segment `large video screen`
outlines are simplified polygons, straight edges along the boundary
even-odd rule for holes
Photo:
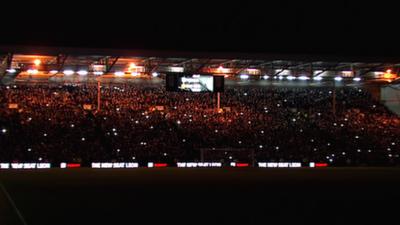
[[[214,82],[213,76],[199,75],[193,75],[191,76],[187,76],[179,77],[178,82],[178,88],[180,91],[195,92],[213,92],[213,80]]]
[[[166,81],[166,87],[167,91],[184,92],[222,92],[224,84],[223,77],[220,76],[191,74],[178,74],[167,74]]]

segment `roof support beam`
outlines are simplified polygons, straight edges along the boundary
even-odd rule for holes
[[[238,75],[243,71],[248,68],[251,64],[251,61],[249,62],[244,66],[243,66],[237,70],[235,74]]]
[[[283,67],[280,71],[276,72],[273,76],[277,76],[282,73],[282,72],[290,67],[291,66],[287,65]]]
[[[62,70],[68,57],[68,55],[63,55],[61,54],[57,56],[56,60],[57,66],[57,70],[60,71]]]
[[[367,70],[362,72],[357,76],[362,76],[379,68],[383,66],[385,64],[382,63],[378,65],[370,68]]]
[[[185,59],[185,60],[177,64],[176,65],[176,66],[185,65],[187,63],[189,63],[193,61],[195,59]]]
[[[201,64],[200,65],[198,68],[196,68],[195,72],[198,73],[200,73],[203,69],[211,60],[212,59],[207,59]]]
[[[111,63],[110,64],[110,59],[108,56],[105,61],[106,61],[106,70],[105,72],[106,74],[110,72],[113,67],[117,62],[119,58],[119,56],[115,57],[114,60],[113,58]]]

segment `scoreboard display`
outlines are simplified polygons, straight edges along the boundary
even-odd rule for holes
[[[205,75],[193,74],[189,74],[169,73],[166,77],[166,90],[176,92],[196,92],[194,93],[203,92],[223,92],[224,88],[224,77],[222,76]]]

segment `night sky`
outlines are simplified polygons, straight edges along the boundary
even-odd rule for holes
[[[224,4],[208,3],[204,1],[181,3],[182,4],[161,3],[157,1],[149,1],[145,4],[118,2],[114,1],[105,3],[95,2],[86,5],[81,2],[57,1],[52,4],[41,2],[10,6],[8,12],[3,13],[0,45],[30,45],[76,47],[163,50],[224,52],[279,53],[344,55],[399,56],[400,51],[399,36],[397,32],[400,20],[399,12],[394,5],[384,4],[379,5],[365,2],[363,4],[340,1],[309,3],[282,1],[278,3],[251,3],[247,1],[240,3],[231,2]]]

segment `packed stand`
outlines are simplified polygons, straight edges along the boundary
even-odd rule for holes
[[[157,162],[198,161],[202,159],[209,161],[239,162],[268,161],[327,162],[333,165],[343,166],[350,165],[395,165],[399,164],[400,136],[400,119],[381,104],[373,99],[367,91],[354,87],[337,88],[334,93],[333,88],[323,87],[318,88],[252,87],[227,87],[221,98],[222,111],[215,110],[216,103],[215,96],[211,93],[178,93],[166,92],[164,87],[153,85],[104,85],[101,89],[101,107],[97,110],[97,86],[87,85],[73,85],[44,84],[40,85],[0,86],[0,162],[80,162],[87,164],[91,162],[114,161],[118,162],[137,161],[141,163],[152,161]],[[332,98],[336,93],[336,106],[332,106]]]

